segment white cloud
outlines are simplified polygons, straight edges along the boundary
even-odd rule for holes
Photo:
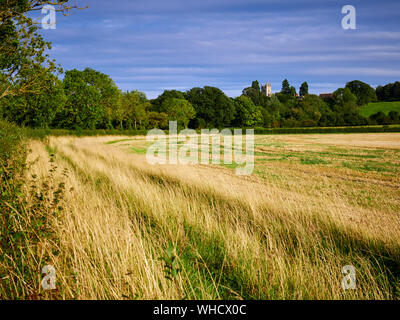
[[[330,67],[326,68],[318,68],[311,70],[309,70],[305,73],[315,75],[339,75],[354,76],[356,77],[361,75],[364,76],[374,76],[383,77],[387,76],[400,77],[400,69],[379,68],[359,67]]]

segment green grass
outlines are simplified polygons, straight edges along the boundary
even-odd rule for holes
[[[360,108],[360,114],[365,117],[368,117],[379,112],[380,111],[384,112],[387,116],[390,111],[396,111],[400,112],[400,101],[395,101],[393,102],[380,102],[370,103]]]
[[[130,141],[133,139],[121,139],[119,140],[115,140],[107,142],[105,143],[108,144],[115,144],[121,142]]]
[[[343,161],[342,164],[343,167],[363,172],[367,172],[374,171],[372,172],[393,173],[397,173],[397,168],[396,164],[392,164],[388,162],[382,163],[368,160],[368,161],[360,163],[361,162],[349,162]]]
[[[147,153],[147,149],[139,148],[131,147],[131,149],[134,153],[139,154],[145,154]]]
[[[329,162],[319,158],[314,158],[304,157],[306,158],[301,158],[300,160],[302,164],[311,164],[309,165],[318,164],[328,164]]]

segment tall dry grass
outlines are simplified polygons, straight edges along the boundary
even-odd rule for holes
[[[146,163],[144,156],[129,153],[118,144],[106,145],[111,137],[52,137],[46,147],[44,143],[36,141],[31,143],[31,157],[39,159],[29,172],[43,178],[49,169],[48,153],[54,153],[57,166],[68,170],[66,191],[63,215],[51,221],[58,241],[52,248],[44,248],[48,255],[47,264],[53,264],[57,271],[57,283],[59,298],[68,299],[398,299],[400,286],[399,215],[380,211],[379,207],[367,208],[344,201],[342,193],[331,188],[329,194],[310,192],[304,186],[309,181],[310,190],[314,181],[305,173],[300,176],[302,188],[294,180],[287,184],[269,182],[255,177],[236,177],[226,168],[211,166],[152,166]],[[357,289],[343,290],[341,283],[344,276],[341,272],[344,265],[353,265],[357,271]]]

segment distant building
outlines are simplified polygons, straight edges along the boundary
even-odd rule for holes
[[[267,83],[266,84],[261,86],[261,90],[262,94],[264,94],[266,96],[271,97],[272,95],[272,85]]]
[[[333,93],[322,93],[324,94],[320,94],[319,97],[323,99],[332,99],[334,97]]]

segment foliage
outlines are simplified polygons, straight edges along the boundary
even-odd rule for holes
[[[370,103],[360,108],[360,114],[365,117],[368,117],[380,111],[381,111],[387,115],[389,112],[394,111],[400,112],[400,101],[395,101],[391,102],[378,102]]]
[[[293,86],[291,86],[290,89],[290,96],[295,97],[297,96],[296,88]]]
[[[162,113],[152,111],[148,113],[148,118],[149,128],[153,128],[166,129],[168,128],[168,114],[161,112]]]
[[[0,99],[9,96],[18,96],[23,94],[32,93],[39,94],[46,85],[46,74],[60,70],[45,51],[51,49],[51,43],[44,41],[42,36],[38,34],[38,25],[29,17],[28,13],[32,11],[39,10],[49,2],[37,0],[16,0],[12,1],[0,1]],[[78,6],[72,5],[67,0],[59,0],[50,2],[57,7],[57,11],[66,15],[72,9]]]
[[[50,127],[58,112],[60,112],[65,105],[66,99],[62,83],[56,76],[50,73],[42,73],[41,76],[45,78],[40,81],[44,86],[41,90],[41,94],[28,93],[18,96],[7,96],[0,100],[0,114],[3,118],[16,123],[19,125],[35,128],[46,128]],[[41,84],[36,83],[32,85],[33,89]]]
[[[87,67],[84,71],[79,71],[75,69],[66,72],[63,82],[64,89],[67,96],[65,108],[58,114],[55,122],[55,126],[61,128],[79,128],[84,129],[107,128],[111,128],[112,111],[120,101],[120,91],[110,77],[104,74]]]
[[[335,125],[363,125],[368,124],[367,119],[359,115],[359,109],[357,103],[357,98],[351,91],[348,87],[344,88],[340,88],[334,92],[333,104],[332,108],[335,115]]]
[[[50,42],[45,42],[37,32],[38,27],[33,24],[32,20],[23,16],[19,16],[14,20],[2,21],[0,25],[0,49],[0,99],[9,96],[17,96],[28,93],[34,93],[38,94],[45,85],[41,80],[46,79],[46,73],[50,73],[58,70],[54,61],[49,59],[49,55],[44,53],[51,48]]]
[[[145,127],[147,120],[147,110],[150,105],[144,93],[135,90],[133,91],[124,93],[122,96],[122,100],[116,112],[116,118],[119,120],[120,128],[124,128],[123,122],[124,120],[126,124],[125,128],[130,130],[131,122],[133,122],[134,130]]]
[[[196,113],[195,109],[193,107],[190,102],[184,99],[172,98],[168,98],[161,103],[160,111],[167,114],[170,121],[177,121],[178,129],[188,128],[189,121],[195,117]]]
[[[253,81],[252,84],[252,86],[244,89],[243,88],[242,95],[248,97],[253,101],[254,105],[260,105],[262,102],[263,96],[261,95],[261,91],[260,86],[258,81]]]
[[[204,120],[207,127],[213,127],[220,128],[229,126],[235,115],[235,109],[234,102],[229,98],[218,88],[205,86],[204,88],[193,88],[187,92],[187,99],[193,106],[198,117]],[[195,123],[190,123],[195,126]]]
[[[377,100],[377,97],[375,91],[372,87],[365,83],[357,80],[356,80],[349,82],[346,84],[346,88],[349,88],[352,93],[356,96],[358,105],[361,106]]]
[[[382,124],[386,125],[390,124],[390,118],[381,111],[380,111],[375,114],[371,115],[370,118],[373,122],[374,123],[378,124]]]
[[[0,208],[0,276],[0,299],[37,299],[44,298],[40,292],[39,272],[44,262],[48,262],[48,257],[41,247],[45,241],[55,244],[55,239],[49,221],[55,216],[59,214],[63,209],[61,205],[65,187],[63,183],[55,183],[56,166],[52,163],[48,176],[39,182],[33,175],[28,194],[24,193],[26,181],[25,172],[27,167],[26,162],[27,149],[25,140],[26,136],[23,130],[0,120],[0,193],[1,197]]]
[[[378,86],[376,89],[376,94],[379,101],[400,101],[400,82],[396,81],[395,83],[390,83],[384,86]]]
[[[300,90],[299,88],[299,93],[300,97],[302,97],[308,94],[308,90],[309,90],[308,84],[307,82],[303,82],[301,85]]]
[[[155,99],[151,101],[151,104],[150,111],[163,112],[162,107],[163,104],[166,100],[175,98],[176,99],[186,99],[186,94],[182,92],[175,90],[165,90],[164,92]]]
[[[233,123],[235,127],[253,127],[263,125],[263,120],[262,108],[256,107],[251,99],[245,96],[241,96],[234,99],[235,103],[236,114],[235,119]]]
[[[283,80],[282,84],[281,93],[284,94],[290,94],[290,85],[288,80],[286,79],[284,80]]]
[[[181,271],[182,270],[180,266],[179,267],[179,262],[178,257],[176,252],[177,250],[175,246],[174,246],[172,242],[170,242],[165,254],[165,255],[160,258],[161,262],[162,260],[164,264],[164,272],[166,279],[171,280],[169,281],[174,281]]]
[[[283,92],[289,84],[289,94],[279,92],[269,97],[261,93],[258,81],[253,81],[251,87],[245,88],[241,96],[233,99],[226,96],[220,89],[213,87],[193,88],[185,92],[174,90],[166,90],[155,99],[149,101],[144,93],[136,90],[122,93],[109,76],[89,68],[82,71],[72,70],[66,72],[62,85],[55,75],[46,73],[43,82],[47,84],[41,94],[28,94],[12,97],[6,97],[0,100],[0,117],[24,126],[35,128],[54,128],[74,130],[116,129],[121,130],[139,130],[155,128],[168,129],[168,120],[177,120],[179,129],[190,127],[196,129],[201,128],[244,127],[287,128],[300,127],[393,124],[398,123],[397,115],[368,117],[360,111],[359,103],[365,99],[360,97],[364,91],[369,92],[370,98],[374,99],[369,86],[359,81],[349,82],[346,87],[337,89],[331,99],[323,99],[318,96],[308,93],[308,83],[303,81],[298,97],[295,89],[286,79],[283,83]]]

